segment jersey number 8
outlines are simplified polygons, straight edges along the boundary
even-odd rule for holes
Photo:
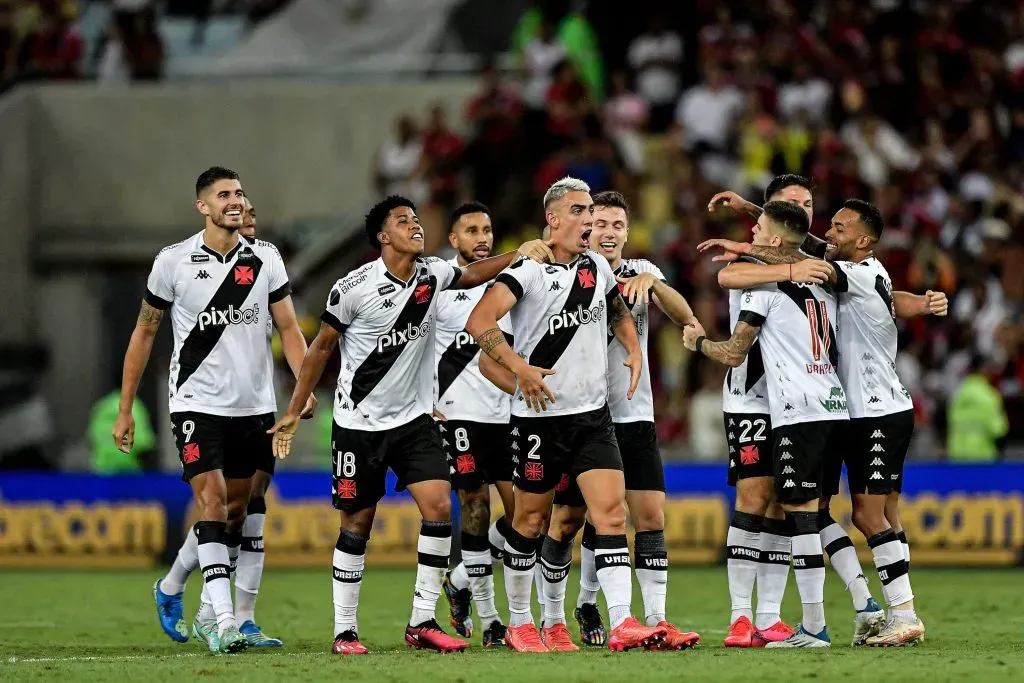
[[[459,427],[454,431],[456,449],[460,452],[467,452],[470,447],[467,430],[463,427]]]

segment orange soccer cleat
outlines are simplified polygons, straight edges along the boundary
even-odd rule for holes
[[[508,627],[505,634],[505,639],[506,643],[510,649],[517,652],[530,653],[540,653],[549,651],[543,642],[535,624],[529,623],[514,627]]]
[[[663,640],[651,649],[662,650],[680,650],[693,648],[700,644],[700,635],[694,632],[685,632],[680,630],[674,625],[666,621],[660,621],[657,626],[665,629],[666,634]]]
[[[544,644],[550,652],[574,652],[579,650],[579,647],[573,643],[570,632],[564,623],[558,623],[552,626],[543,628],[541,637]]]
[[[649,627],[643,626],[635,617],[630,616],[610,632],[608,640],[608,649],[615,651],[623,651],[639,647],[654,649],[663,641],[667,633],[663,626]]]
[[[755,629],[752,638],[752,647],[764,647],[771,642],[780,642],[785,640],[794,634],[794,630],[783,622],[779,621],[769,627],[764,629]]]
[[[724,647],[748,648],[753,646],[752,642],[755,628],[747,616],[742,616],[730,626],[729,631],[724,641]]]

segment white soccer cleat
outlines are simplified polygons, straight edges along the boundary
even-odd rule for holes
[[[886,616],[884,611],[872,596],[868,601],[864,610],[858,610],[855,617],[854,634],[852,640],[852,646],[858,646],[865,645],[868,638],[879,633],[885,625]]]
[[[867,638],[865,644],[874,647],[897,647],[914,646],[924,641],[925,627],[922,621],[916,616],[912,619],[906,619],[901,617],[891,616],[884,626],[877,634]]]
[[[785,640],[767,643],[764,647],[773,649],[792,648],[830,648],[831,644],[829,635],[826,627],[818,634],[812,634],[805,630],[802,625],[799,625],[793,634]]]

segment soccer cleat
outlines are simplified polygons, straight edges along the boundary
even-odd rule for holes
[[[557,623],[552,626],[543,628],[541,635],[542,640],[548,651],[555,652],[574,652],[579,651],[579,647],[574,644],[571,638],[571,634],[564,623]]]
[[[732,623],[724,642],[724,647],[743,648],[753,647],[753,643],[754,627],[749,618],[745,616],[742,616]]]
[[[249,647],[282,647],[283,643],[282,639],[270,637],[263,633],[260,627],[251,620],[247,620],[239,627],[239,631],[247,638]]]
[[[212,653],[216,654],[220,652],[218,626],[216,620],[201,620],[197,614],[193,622],[192,629],[193,636],[204,643]]]
[[[543,642],[539,633],[535,625],[531,623],[527,623],[516,627],[508,627],[505,636],[505,642],[510,649],[517,652],[530,653],[540,653],[549,651]]]
[[[223,633],[219,634],[219,652],[223,654],[231,654],[240,653],[246,650],[249,644],[246,636],[241,633],[237,626],[232,625],[225,629]]]
[[[639,647],[655,650],[666,636],[666,629],[660,626],[652,627],[643,626],[635,617],[630,616],[617,627],[612,630],[608,639],[608,649],[619,652]]]
[[[161,582],[158,578],[153,587],[153,593],[161,628],[169,637],[178,642],[187,642],[189,638],[188,626],[183,617],[182,593],[174,594],[164,594],[159,587]]]
[[[753,634],[752,643],[752,647],[764,647],[771,642],[780,642],[785,640],[794,634],[794,630],[783,622],[779,621],[771,626],[764,629],[755,629]]]
[[[914,646],[924,641],[925,629],[923,622],[915,616],[913,621],[890,615],[889,620],[878,633],[867,638],[865,644],[872,647],[899,647]]]
[[[665,629],[666,633],[663,640],[651,649],[668,651],[669,650],[682,650],[696,647],[700,642],[700,635],[694,632],[686,632],[680,631],[677,627],[670,623],[663,620],[656,625]]]
[[[484,631],[482,635],[483,643],[483,647],[493,647],[505,645],[506,626],[498,620],[494,620]]]
[[[826,627],[818,634],[812,634],[804,630],[803,625],[799,625],[794,633],[788,638],[782,641],[766,643],[766,648],[829,648],[831,644],[828,632]]]
[[[408,625],[405,632],[405,639],[408,646],[413,649],[428,649],[437,651],[442,653],[459,652],[470,647],[467,642],[448,636],[433,618],[416,626]]]
[[[460,636],[471,637],[474,630],[474,626],[471,616],[471,593],[469,589],[457,589],[450,579],[451,570],[446,573],[443,585],[443,589],[450,608],[450,622]]]
[[[347,630],[337,635],[333,643],[331,650],[331,654],[344,655],[361,655],[368,654],[368,649],[359,642],[357,633],[353,630]]]
[[[574,610],[574,615],[578,625],[581,640],[584,645],[601,647],[607,643],[607,636],[597,604],[585,603]]]
[[[885,618],[885,612],[873,597],[869,597],[865,609],[856,611],[855,623],[852,646],[860,646],[865,644],[868,638],[877,634],[886,625]]]

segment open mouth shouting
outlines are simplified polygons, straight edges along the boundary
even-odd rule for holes
[[[580,246],[586,249],[590,249],[590,237],[593,229],[587,229],[583,231],[580,240]]]

